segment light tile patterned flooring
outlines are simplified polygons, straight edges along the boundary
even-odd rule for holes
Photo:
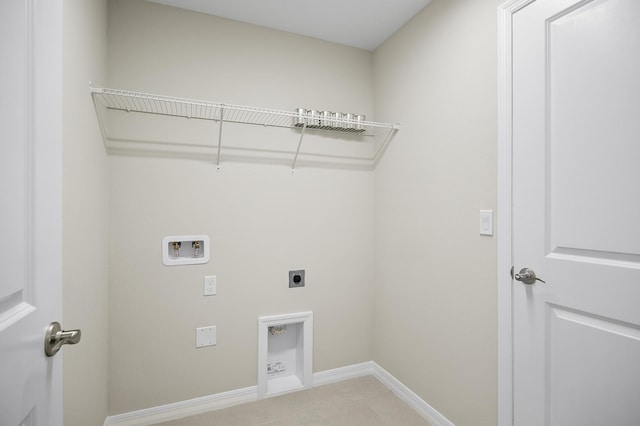
[[[372,375],[358,378],[266,399],[159,424],[158,426],[309,426],[431,426],[428,422],[396,396]]]

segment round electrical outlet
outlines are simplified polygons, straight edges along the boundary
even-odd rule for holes
[[[289,288],[293,288],[304,287],[305,285],[305,271],[303,270],[296,270],[292,271],[289,271]]]

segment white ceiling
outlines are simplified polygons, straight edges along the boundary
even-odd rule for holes
[[[199,12],[316,38],[337,43],[369,50],[374,50],[428,4],[432,0],[147,0],[152,2]]]

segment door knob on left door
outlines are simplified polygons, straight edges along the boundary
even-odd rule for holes
[[[67,331],[63,330],[58,322],[52,322],[48,327],[45,336],[45,352],[48,357],[54,356],[64,344],[77,344],[81,338],[81,330],[71,330]]]

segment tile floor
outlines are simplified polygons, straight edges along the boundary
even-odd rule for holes
[[[372,375],[266,399],[159,424],[157,426],[346,426],[431,426],[428,422],[396,396]]]

